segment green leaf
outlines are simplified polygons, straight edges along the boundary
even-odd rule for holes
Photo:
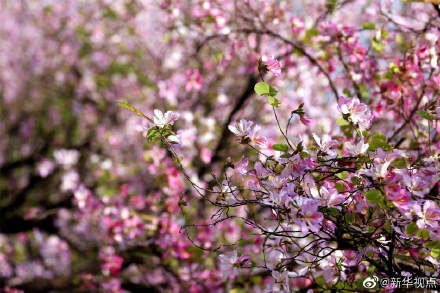
[[[306,36],[309,38],[311,37],[318,36],[319,34],[318,30],[315,28],[310,28],[312,29],[308,29],[306,32]]]
[[[133,112],[139,116],[144,118],[153,123],[153,120],[134,107],[123,101],[118,101],[119,104],[125,108]]]
[[[423,238],[424,241],[425,239],[425,241],[429,239],[429,230],[428,230],[425,228],[421,229],[417,232],[417,237],[419,238]]]
[[[387,30],[383,28],[381,30],[381,39],[384,40],[388,38],[389,36],[389,34]]]
[[[370,138],[369,145],[369,151],[376,151],[377,149],[378,148],[382,148],[383,150],[387,150],[391,147],[387,144],[387,137],[381,133],[379,133]]]
[[[362,184],[361,180],[357,177],[353,176],[351,179],[351,182],[356,185],[358,185],[358,186]]]
[[[367,85],[363,84],[358,84],[360,92],[362,99],[366,99],[369,98],[370,94],[369,92],[370,88]]]
[[[194,246],[189,246],[187,249],[188,252],[192,254],[194,259],[201,260],[202,257],[204,252],[203,251],[203,250]]]
[[[372,41],[372,45],[373,49],[377,51],[378,53],[382,53],[383,49],[384,49],[384,45],[383,43],[379,41],[374,38]]]
[[[388,209],[388,207],[385,201],[384,200],[380,200],[377,204],[383,209],[386,210]]]
[[[340,126],[341,130],[347,138],[353,138],[353,132],[354,128],[350,125],[348,124],[349,125],[344,125]]]
[[[417,232],[418,228],[417,224],[414,222],[411,223],[406,226],[406,231],[405,231],[408,236],[412,236],[413,235]]]
[[[407,163],[405,158],[398,158],[394,159],[394,160],[391,165],[396,168],[400,169],[407,168]]]
[[[113,20],[117,20],[118,18],[118,17],[117,13],[113,10],[109,8],[105,8],[107,9],[104,9],[103,16],[107,18],[109,18]]]
[[[398,74],[402,73],[401,72],[400,68],[393,62],[389,64],[389,66],[390,72]]]
[[[160,130],[155,127],[148,129],[147,135],[146,137],[148,142],[153,142],[158,138],[162,135],[161,134]]]
[[[317,285],[318,284],[319,286],[323,286],[327,283],[325,279],[323,278],[325,277],[319,276],[314,279]]]
[[[370,22],[367,22],[363,23],[363,29],[368,30],[375,30],[376,27],[374,23]]]
[[[254,89],[257,94],[261,96],[265,95],[270,93],[270,87],[267,83],[263,82],[257,82],[259,83],[255,84]]]
[[[338,4],[338,0],[327,0],[326,3],[326,8],[331,12],[333,12],[336,8]]]
[[[288,146],[285,144],[274,144],[272,147],[272,149],[279,151],[286,152],[288,151]]]
[[[350,123],[346,120],[341,116],[342,117],[339,117],[336,121],[336,123],[340,126],[350,125],[348,124]]]
[[[355,222],[355,217],[351,214],[347,214],[346,217],[346,222],[349,224],[351,224]]]
[[[269,95],[273,97],[277,95],[278,91],[274,88],[271,86],[269,88]]]
[[[340,193],[344,191],[346,186],[344,186],[346,185],[340,182],[337,182],[335,185],[335,187]]]
[[[349,176],[350,175],[349,172],[345,171],[341,172],[335,175],[337,177],[343,180],[347,179]]]
[[[391,234],[392,230],[391,224],[389,220],[387,220],[384,228],[389,234],[390,232]]]
[[[343,91],[344,95],[346,95],[348,97],[353,97],[353,94],[350,92],[351,91],[346,88],[344,88]]]
[[[329,208],[327,208],[328,213],[333,216],[338,217],[336,216],[340,215],[340,211],[337,209],[333,207]]]
[[[275,107],[279,107],[280,103],[278,99],[272,96],[269,96],[267,99],[268,103],[272,106]]]
[[[440,249],[440,241],[428,241],[428,242],[423,244],[424,247],[427,248],[436,249]]]
[[[423,110],[419,110],[418,112],[417,110],[417,114],[421,117],[426,119],[429,120],[434,121],[432,120],[437,120],[437,118],[433,116],[429,113],[428,112]]]
[[[365,195],[368,202],[368,203],[373,204],[377,204],[383,197],[380,191],[376,189],[372,190],[369,190]]]
[[[227,292],[230,293],[244,293],[247,291],[242,290],[244,289],[238,288],[234,288],[232,289],[231,289]]]
[[[436,258],[440,258],[440,249],[432,249],[431,252],[431,256]]]

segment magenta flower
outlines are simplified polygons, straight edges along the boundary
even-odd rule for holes
[[[236,265],[239,258],[238,257],[237,252],[235,249],[232,253],[226,254],[222,254],[218,256],[220,262],[219,265],[220,270],[224,278],[235,277],[238,272],[237,270],[237,266]]]
[[[261,128],[259,125],[254,125],[253,121],[248,121],[243,119],[238,122],[239,123],[235,122],[227,127],[229,128],[228,129],[237,136],[244,138],[249,138],[251,142],[257,144],[255,145],[264,146],[267,144],[267,138],[259,135],[259,132]]]
[[[305,126],[309,126],[311,121],[311,119],[307,117],[301,116],[300,115],[300,120]]]
[[[294,34],[298,34],[303,30],[304,26],[304,22],[301,18],[297,17],[293,17],[290,19],[292,32]]]
[[[277,77],[281,75],[281,65],[280,61],[276,60],[273,56],[271,57],[263,56],[262,59],[262,64],[266,66],[267,70],[271,72],[273,75]]]
[[[195,69],[193,70],[190,69],[186,71],[186,75],[188,79],[185,86],[185,90],[186,92],[190,92],[192,90],[199,91],[202,89],[202,85],[204,80],[200,73],[198,69]]]
[[[267,142],[267,138],[259,135],[259,132],[261,128],[259,125],[255,125],[250,132],[250,138],[251,142],[252,142],[261,147],[262,147],[266,146]]]
[[[272,288],[272,292],[281,292],[281,287],[285,287],[283,288],[287,291],[285,292],[290,292],[289,285],[289,273],[287,270],[281,273],[278,271],[274,271],[276,270],[272,271],[272,276],[274,279],[276,283],[274,284]]]
[[[348,266],[357,266],[359,262],[362,251],[361,252],[357,252],[352,250],[343,250],[344,262],[345,265]]]
[[[393,203],[397,208],[403,211],[409,211],[411,208],[411,203],[412,203],[411,199],[410,194],[406,189],[401,187],[400,181],[402,180],[400,176],[396,177],[388,183],[385,187],[385,191],[387,195],[387,196]]]
[[[243,176],[246,175],[247,171],[247,167],[249,162],[248,158],[243,158],[243,159],[236,163],[235,164],[234,168],[237,172],[239,174]]]
[[[307,233],[309,229],[316,233],[320,230],[323,219],[323,214],[318,211],[318,201],[306,198],[301,198],[303,199],[298,198],[299,202],[300,202],[301,212],[303,220],[300,224],[303,233]]]
[[[440,210],[436,203],[435,202],[431,200],[426,200],[423,206],[423,211],[420,205],[415,205],[414,207],[414,211],[420,219],[417,221],[417,225],[421,228],[426,227],[427,225],[437,229],[438,225],[439,227],[438,222],[440,219]]]
[[[110,255],[104,258],[105,263],[101,266],[101,268],[105,276],[106,275],[115,276],[119,274],[121,270],[123,261],[123,258],[120,257],[116,255]]]
[[[330,207],[338,205],[344,203],[346,199],[346,197],[340,194],[339,193],[336,189],[332,188],[327,188],[324,186],[322,186],[319,191],[319,194],[317,188],[311,188],[310,191],[313,197],[317,198],[318,199],[322,199],[323,205]]]
[[[349,115],[349,120],[359,127],[359,129],[363,130],[368,129],[371,125],[373,118],[372,114],[368,108],[368,106],[360,102],[358,98],[354,98],[348,99],[344,97],[340,97],[338,103],[338,108],[341,113],[345,115]]]

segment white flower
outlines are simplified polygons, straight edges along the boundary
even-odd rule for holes
[[[230,277],[234,277],[235,276],[237,272],[237,267],[236,269],[235,265],[237,262],[238,258],[237,251],[233,251],[232,253],[226,254],[222,254],[218,256],[219,261],[220,261],[219,265],[220,271],[225,279],[230,276]]]
[[[38,163],[37,168],[38,171],[40,176],[44,178],[45,177],[46,177],[54,170],[55,166],[55,165],[52,161],[45,159],[44,160]]]
[[[346,142],[345,145],[346,148],[350,154],[351,155],[356,156],[360,154],[364,154],[368,149],[369,145],[368,143],[364,143],[363,141],[360,141],[356,144],[354,144],[350,142]]]
[[[336,157],[338,153],[337,151],[333,149],[333,146],[337,145],[339,141],[334,140],[327,134],[325,134],[321,137],[320,137],[313,133],[312,135],[316,143],[319,147],[321,151],[327,154],[326,158],[327,157]]]
[[[153,119],[154,123],[154,126],[157,126],[161,128],[169,124],[172,125],[174,124],[174,120],[175,122],[179,117],[180,115],[177,113],[172,111],[168,111],[165,113],[157,109],[154,110],[154,115]]]
[[[286,292],[290,292],[289,285],[289,272],[287,271],[285,271],[281,273],[277,271],[272,271],[272,276],[275,280],[277,284],[274,284],[273,291],[276,292],[280,292],[280,288],[281,289],[279,285],[283,285],[285,287],[286,291]]]
[[[365,170],[365,169],[360,171],[359,173],[374,177],[375,178],[385,178],[387,174],[388,167],[389,167],[393,160],[394,159],[389,159],[382,164],[378,164],[376,163],[373,167],[373,168]]]
[[[171,142],[178,144],[182,143],[181,142],[180,138],[178,137],[180,136],[175,135],[171,135],[166,138]]]
[[[79,181],[79,175],[76,171],[72,170],[65,173],[62,178],[61,190],[66,191],[72,191],[76,189],[78,185]]]
[[[70,167],[77,163],[77,162],[79,158],[79,153],[77,150],[73,150],[61,149],[60,150],[56,150],[54,153],[54,157],[57,163],[62,165],[66,167]]]
[[[248,121],[243,119],[238,122],[239,123],[235,122],[235,123],[228,126],[228,129],[237,136],[244,137],[249,136],[250,133],[252,129],[253,123],[252,121]]]

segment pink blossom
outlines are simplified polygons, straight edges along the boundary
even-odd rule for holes
[[[290,291],[289,286],[289,272],[287,271],[285,271],[281,273],[278,271],[272,271],[272,276],[275,280],[276,283],[274,284],[272,288],[273,292],[281,292],[281,286],[288,292]]]
[[[37,168],[40,176],[44,178],[51,174],[55,167],[55,164],[51,161],[46,159],[39,162]]]
[[[309,126],[311,122],[311,119],[307,117],[301,116],[300,115],[300,120],[305,126]]]
[[[228,125],[229,130],[237,136],[241,137],[245,137],[249,136],[252,129],[252,127],[254,123],[252,121],[248,121],[243,119],[238,122],[239,123],[235,122],[234,124]]]
[[[348,266],[357,266],[360,260],[361,253],[351,250],[343,250],[344,260],[344,264]]]
[[[207,164],[211,161],[212,155],[212,151],[207,148],[202,148],[200,155],[201,158],[204,163]]]
[[[303,222],[302,223],[302,228],[303,232],[307,232],[309,227],[311,231],[315,232],[319,232],[322,223],[323,217],[322,213],[318,211],[318,204],[315,200],[307,199],[303,200],[303,204],[300,205]]]
[[[348,98],[340,97],[338,103],[338,108],[341,113],[345,115],[348,115],[348,119],[352,122],[360,128],[358,129],[365,130],[370,128],[373,118],[372,114],[368,108],[368,106],[360,102],[358,98]]]
[[[79,175],[76,171],[72,170],[70,170],[63,175],[62,180],[61,189],[64,191],[72,191],[76,189],[80,180]]]
[[[363,154],[368,150],[369,146],[369,144],[363,142],[365,141],[361,140],[357,143],[346,142],[344,146],[347,150],[350,155],[357,156]]]
[[[191,90],[200,91],[202,88],[203,80],[204,80],[200,73],[198,69],[194,69],[192,70],[190,69],[186,71],[187,81],[185,86],[185,90],[186,92],[190,92]]]
[[[76,164],[79,158],[79,152],[76,150],[61,149],[55,151],[54,154],[55,159],[57,163],[62,165],[68,168]]]
[[[321,186],[321,187],[318,194],[317,188],[313,188],[309,191],[311,191],[312,196],[316,197],[314,198],[322,199],[324,207],[325,206],[326,206],[330,207],[338,205],[346,201],[346,197],[340,194],[339,193],[336,189],[332,188],[328,188],[324,186]]]
[[[102,289],[106,292],[116,293],[120,293],[125,292],[121,287],[121,282],[120,280],[116,278],[112,278],[103,282],[101,285]]]
[[[303,30],[304,26],[304,22],[301,18],[297,17],[293,17],[290,19],[292,32],[293,34],[297,34],[299,33]]]
[[[115,276],[119,274],[122,266],[123,260],[124,259],[116,255],[109,255],[104,258],[104,263],[101,267],[101,268],[105,275]]]
[[[434,201],[430,200],[426,200],[423,206],[423,210],[422,211],[421,205],[415,205],[414,207],[414,211],[420,219],[417,221],[417,225],[421,228],[423,228],[427,226],[427,225],[431,227],[436,228],[439,226],[440,214],[440,210],[436,203]]]
[[[173,125],[175,120],[179,119],[180,115],[177,113],[172,111],[168,111],[165,113],[157,109],[154,110],[154,115],[153,119],[154,123],[154,126],[158,126],[158,127],[162,128],[167,125]]]
[[[249,161],[248,158],[243,158],[243,159],[236,163],[235,162],[234,168],[237,172],[238,173],[243,176],[244,175],[246,175],[247,171],[246,169],[248,165]]]
[[[333,139],[327,134],[322,135],[321,137],[315,134],[312,134],[314,140],[319,147],[321,151],[331,157],[335,157],[337,155],[337,151],[333,149],[334,146],[339,144],[339,142],[338,141]]]
[[[265,147],[267,144],[267,138],[259,135],[261,128],[259,125],[255,125],[251,130],[249,135],[250,141],[250,142],[255,144],[261,147]]]
[[[281,63],[273,57],[263,56],[262,59],[262,64],[266,66],[267,70],[277,77],[281,75]]]
[[[254,143],[259,146],[266,146],[267,142],[267,138],[259,135],[259,132],[261,128],[259,125],[254,125],[253,121],[248,121],[243,119],[238,122],[239,123],[235,122],[235,123],[228,126],[229,130],[235,134],[237,136],[244,138],[249,138],[251,143]]]
[[[232,253],[226,254],[222,254],[218,256],[220,262],[220,266],[219,267],[222,274],[225,278],[232,278],[238,273],[236,264],[237,264],[238,259],[237,252],[235,249]]]

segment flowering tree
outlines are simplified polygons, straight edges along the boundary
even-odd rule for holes
[[[353,291],[376,288],[378,279],[406,278],[409,288],[412,277],[426,278],[434,289],[440,257],[439,207],[440,131],[440,70],[438,66],[440,9],[434,4],[393,1],[174,1],[121,0],[113,1],[22,1],[1,2],[0,13],[4,22],[0,34],[7,41],[0,43],[0,132],[6,139],[0,140],[0,285],[5,292],[73,290],[115,292],[144,290],[172,292],[288,292]],[[395,284],[380,283],[392,291]]]

